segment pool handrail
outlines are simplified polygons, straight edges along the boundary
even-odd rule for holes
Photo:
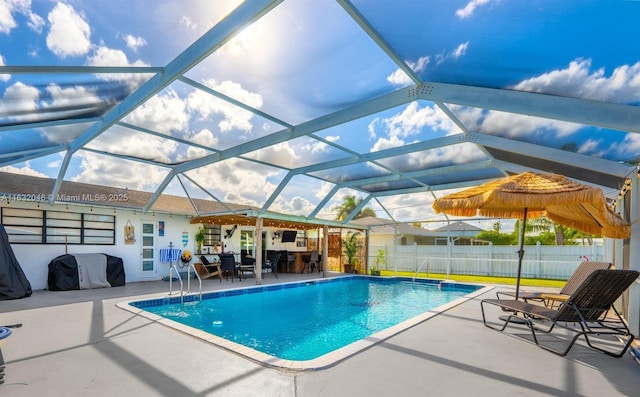
[[[174,264],[170,266],[169,283],[169,296],[172,295],[172,282],[171,271],[175,271],[177,277],[180,283],[180,293],[181,303],[184,303],[184,286],[183,281],[177,268]],[[192,264],[187,264],[187,294],[190,293],[190,270],[193,269],[194,273],[197,278],[199,282],[199,298],[202,302],[202,281],[195,268]]]
[[[426,274],[428,278],[429,261],[429,257],[426,257],[425,259],[415,273],[412,278],[412,283],[414,283],[416,278],[420,271],[426,263],[427,265],[427,272]]]

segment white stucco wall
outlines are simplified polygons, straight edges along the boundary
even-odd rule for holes
[[[188,232],[188,240],[186,248],[195,252],[195,243],[193,237],[198,225],[191,225],[186,216],[171,216],[167,214],[142,214],[138,212],[115,210],[116,222],[116,245],[83,245],[33,244],[12,244],[13,250],[25,274],[34,290],[45,289],[47,285],[48,265],[52,259],[64,254],[103,253],[122,258],[127,282],[131,282],[160,279],[168,274],[169,264],[159,263],[159,249],[168,247],[170,242],[182,249],[182,237],[183,231]],[[143,221],[155,223],[156,233],[156,246],[155,253],[156,257],[155,272],[142,272],[142,250],[141,225]],[[135,228],[135,243],[130,245],[124,244],[124,227],[129,219]],[[93,208],[92,212],[96,214],[114,215],[114,209]],[[69,212],[90,212],[89,207],[69,205]],[[11,207],[29,208],[33,209],[36,205],[32,203],[25,204],[12,202]],[[158,221],[165,221],[165,236],[158,236]],[[45,204],[47,208],[58,210],[65,210],[66,206],[49,206]]]
[[[115,210],[116,224],[116,245],[68,245],[60,244],[11,244],[14,252],[33,290],[47,289],[48,265],[52,259],[64,254],[103,253],[122,258],[125,270],[127,283],[162,279],[169,274],[169,263],[161,263],[159,252],[160,248],[168,248],[171,242],[177,248],[191,250],[195,255],[196,249],[194,235],[199,225],[191,225],[188,216],[151,213],[143,214],[138,211],[122,210]],[[155,271],[142,271],[142,240],[141,229],[143,221],[155,224]],[[266,229],[266,250],[306,251],[307,247],[297,247],[295,243],[283,243],[278,239],[272,239],[274,230]],[[251,226],[239,226],[230,239],[224,239],[224,232],[232,225],[222,225],[222,236],[226,251],[240,252],[240,238],[242,230],[256,230]],[[91,210],[95,214],[114,215],[114,209],[68,205],[70,212],[87,213]],[[124,227],[130,220],[135,230],[135,243],[130,245],[124,243]],[[38,203],[29,203],[11,202],[10,207],[34,209]],[[42,209],[50,209],[58,211],[66,210],[67,205],[55,205],[41,204]],[[158,236],[158,226],[160,221],[165,221],[164,236]],[[183,231],[189,235],[186,245],[182,243]],[[6,202],[2,201],[0,207],[6,206]]]

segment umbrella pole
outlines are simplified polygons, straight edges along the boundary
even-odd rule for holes
[[[520,236],[520,245],[518,253],[517,251],[519,257],[518,262],[517,275],[516,284],[515,299],[517,300],[519,299],[520,281],[521,277],[522,265],[524,254],[524,250],[523,248],[524,244],[525,232],[527,217],[527,207],[524,208],[524,213],[521,231]]]

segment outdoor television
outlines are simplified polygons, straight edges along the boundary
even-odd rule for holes
[[[282,230],[282,235],[281,242],[295,242],[296,240],[297,231],[295,230],[284,230],[283,232]]]

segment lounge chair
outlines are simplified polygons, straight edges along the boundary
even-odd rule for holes
[[[201,279],[206,279],[217,276],[221,279],[219,280],[222,281],[222,271],[220,263],[210,263],[204,255],[200,256],[200,262],[195,264],[195,268],[199,275]]]
[[[516,319],[524,322],[531,331],[535,343],[542,348],[562,356],[566,355],[580,336],[584,336],[589,347],[598,350],[615,357],[621,357],[631,344],[634,338],[630,331],[613,304],[634,281],[640,273],[634,270],[596,270],[588,276],[557,310],[519,300],[509,299],[486,299],[481,301],[481,308],[484,325],[495,330],[502,331],[511,323],[517,323]],[[536,331],[550,333],[556,325],[576,333],[565,350],[557,350],[539,343]],[[626,338],[626,342],[620,352],[594,345],[590,336],[607,334]],[[485,305],[494,305],[509,313],[504,320],[502,327],[493,326],[486,322]]]
[[[564,302],[582,283],[590,274],[596,270],[605,269],[610,269],[613,265],[607,262],[585,261],[580,263],[567,281],[562,289],[557,294],[551,293],[531,291],[520,291],[519,298],[529,302],[529,300],[542,302],[547,306],[553,308],[555,302]],[[498,300],[503,295],[515,297],[515,291],[511,292],[500,291],[496,293]]]

